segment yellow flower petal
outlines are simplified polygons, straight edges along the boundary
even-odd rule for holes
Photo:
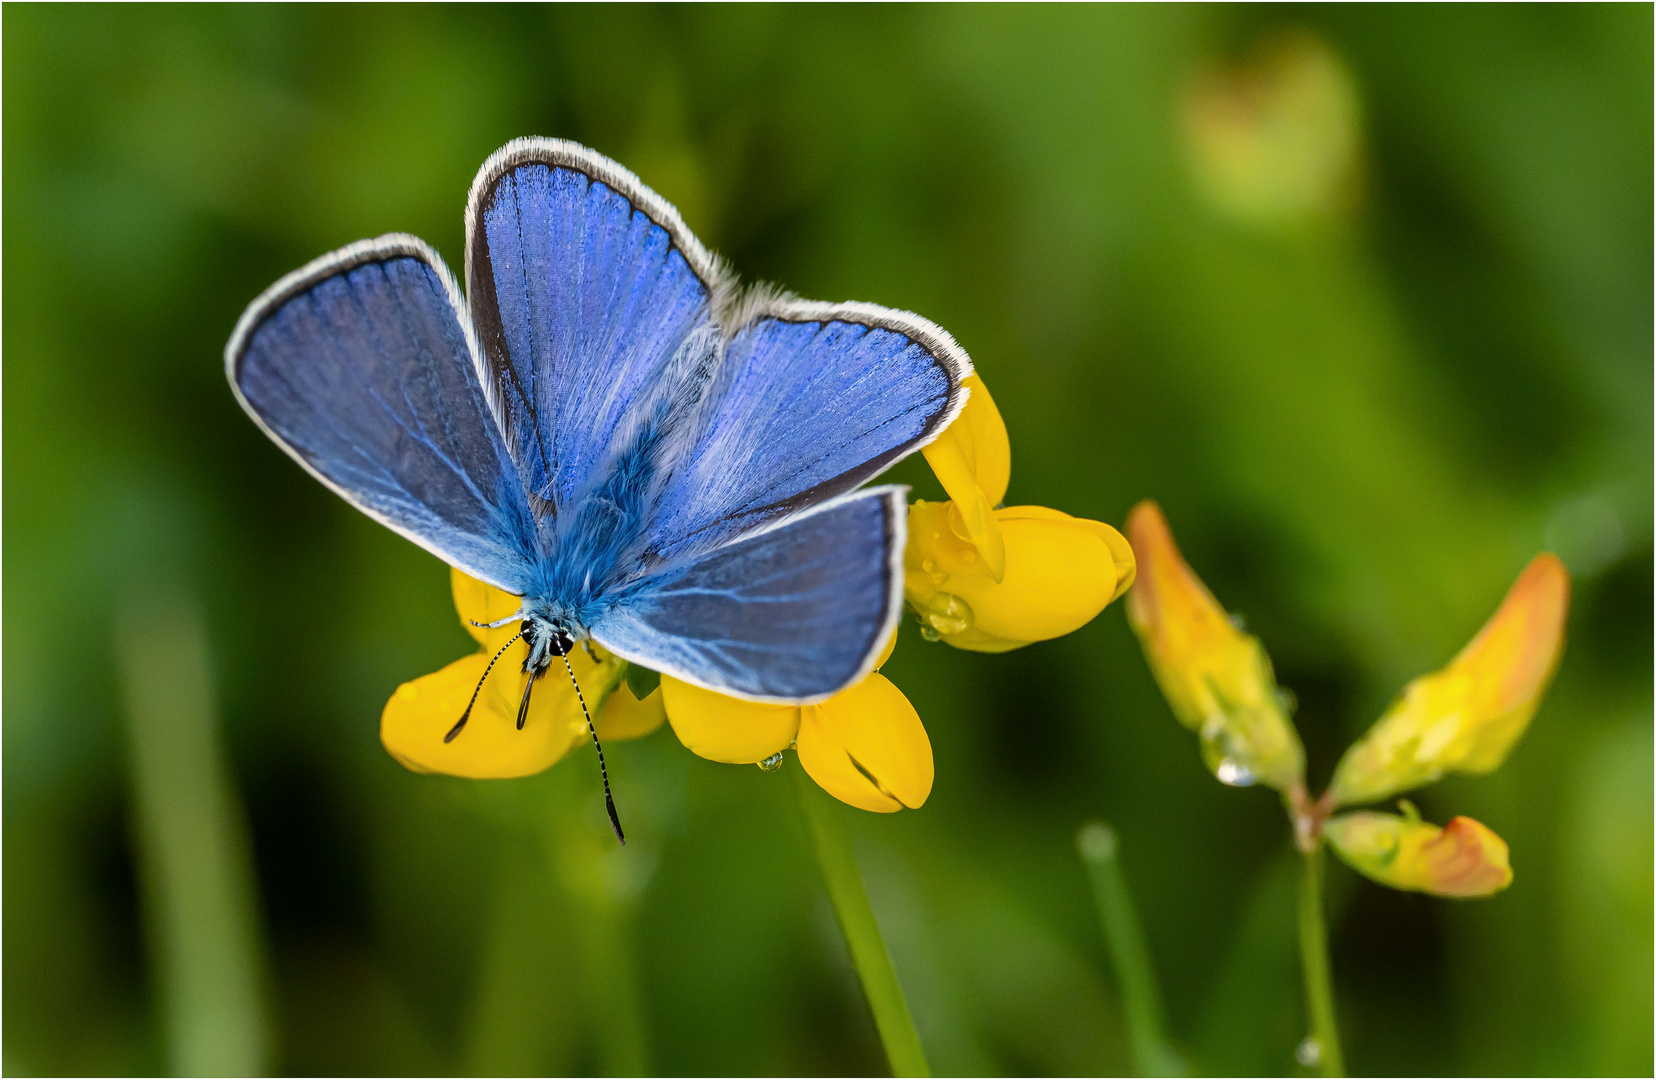
[[[894,812],[904,807],[917,808],[928,799],[935,777],[931,745],[916,711],[899,689],[882,675],[875,674],[821,704],[803,708],[798,733],[798,761],[816,783],[845,803],[874,812]]]
[[[1364,811],[1336,816],[1325,823],[1323,832],[1338,855],[1355,869],[1379,883],[1395,888],[1454,898],[1486,897],[1507,887],[1512,879],[1507,846],[1497,834],[1472,818],[1458,816],[1442,829],[1414,817]]]
[[[580,702],[560,661],[536,682],[522,731],[515,724],[525,678],[522,668],[528,648],[521,640],[510,645],[490,670],[489,661],[516,632],[516,625],[488,631],[483,649],[432,674],[399,686],[382,712],[381,739],[387,750],[400,762],[413,770],[473,778],[502,778],[532,775],[552,765],[575,743],[589,737]],[[621,663],[604,649],[577,647],[569,658],[589,705],[602,709],[611,688],[621,679]],[[463,713],[475,690],[477,696],[464,729],[449,742],[443,740]],[[486,669],[489,675],[478,687]]]
[[[659,685],[641,700],[636,697],[624,680],[609,694],[597,722],[598,735],[605,741],[626,740],[640,737],[656,730],[666,719],[663,693]]]
[[[662,674],[660,687],[667,717],[676,735],[684,746],[699,756],[715,761],[739,764],[757,763],[787,748],[795,740],[800,724],[800,707],[749,702],[704,689]]]
[[[1007,546],[1006,574],[997,582],[948,526],[951,505],[920,501],[910,507],[909,546],[905,554],[905,595],[931,634],[953,646],[974,651],[999,652],[1067,634],[1086,624],[1123,590],[1122,579],[1132,580],[1132,551],[1124,538],[1107,524],[1072,517],[1050,508],[1030,506],[1003,508],[994,514]]]
[[[1239,630],[1181,556],[1159,507],[1147,500],[1134,508],[1128,520],[1128,532],[1139,571],[1128,599],[1128,615],[1155,676],[1177,719],[1200,735],[1205,761],[1221,780],[1234,784],[1260,781],[1285,792],[1302,783],[1304,758],[1300,741],[1279,700],[1269,659],[1259,641]]]
[[[523,599],[486,584],[451,566],[451,589],[458,615],[467,632],[480,643],[484,643],[488,632],[472,623],[488,623],[513,615],[519,608]]]
[[[462,731],[451,743],[442,741],[464,710],[489,659],[480,653],[466,657],[432,674],[399,686],[382,712],[381,741],[394,758],[413,770],[473,778],[502,778],[532,775],[550,766],[565,754],[575,738],[568,724],[553,720],[563,697],[574,699],[566,680],[560,692],[550,685],[537,686],[523,731],[515,729],[517,697],[505,704],[509,692],[521,692],[522,672],[495,667]]]
[[[1569,590],[1568,572],[1555,556],[1542,553],[1525,568],[1494,615],[1466,647],[1440,672],[1414,680],[1367,734],[1347,751],[1337,768],[1331,792],[1336,805],[1370,802],[1434,781],[1448,772],[1487,773],[1500,764],[1529,724],[1561,654]]]
[[[878,657],[873,670],[878,671],[887,662],[893,654],[898,635],[895,627],[894,627]]]
[[[1005,569],[1004,544],[993,509],[1004,498],[1010,471],[1009,442],[1005,426],[991,396],[978,376],[972,375],[963,382],[969,391],[968,401],[955,421],[935,440],[922,451],[955,507],[951,522],[952,531],[976,550],[983,567],[995,581],[1000,581]]]
[[[933,449],[941,444],[950,448],[949,453],[957,454],[971,482],[981,489],[992,507],[1004,499],[1010,477],[1010,450],[1007,429],[995,403],[980,376],[974,374],[962,382],[969,390],[968,400],[957,419],[923,452],[930,462]],[[951,498],[959,498],[951,488]]]

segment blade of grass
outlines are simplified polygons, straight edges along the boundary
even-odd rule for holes
[[[1084,824],[1077,834],[1077,848],[1087,871],[1105,940],[1115,970],[1134,1063],[1140,1076],[1182,1076],[1187,1072],[1169,1040],[1162,1001],[1146,941],[1119,860],[1119,840],[1113,828],[1097,821]]]
[[[134,809],[144,909],[159,988],[169,1066],[176,1075],[259,1075],[268,1068],[269,1037],[263,997],[262,948],[246,822],[218,734],[205,634],[198,608],[177,588],[131,593],[118,608],[114,638],[126,711]]]

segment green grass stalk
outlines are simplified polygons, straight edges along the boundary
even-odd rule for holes
[[[133,592],[118,608],[114,643],[125,706],[143,908],[158,988],[168,1069],[181,1076],[262,1075],[270,1068],[261,932],[246,821],[219,738],[204,628],[199,610],[177,587]]]
[[[1097,821],[1084,824],[1077,835],[1077,848],[1088,874],[1104,938],[1116,975],[1135,1070],[1142,1076],[1177,1076],[1185,1073],[1167,1035],[1165,1012],[1144,934],[1119,861],[1119,840],[1113,828]]]

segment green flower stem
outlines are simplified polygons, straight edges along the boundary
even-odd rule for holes
[[[1077,833],[1077,847],[1088,873],[1104,936],[1117,977],[1135,1069],[1142,1076],[1181,1076],[1184,1072],[1167,1036],[1165,1013],[1146,942],[1119,860],[1119,843],[1116,833],[1103,822],[1089,822]]]
[[[1336,1021],[1331,971],[1324,914],[1323,886],[1325,862],[1323,846],[1319,841],[1312,850],[1303,853],[1303,870],[1299,892],[1299,934],[1311,1037],[1317,1041],[1317,1061],[1323,1076],[1338,1077],[1345,1075]]]
[[[815,851],[836,915],[885,1048],[894,1077],[927,1077],[931,1075],[913,1021],[870,906],[837,805],[821,791],[798,764],[793,769],[799,800],[807,822]]]

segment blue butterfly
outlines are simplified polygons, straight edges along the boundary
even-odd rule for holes
[[[964,406],[971,360],[944,330],[915,315],[863,303],[816,304],[763,288],[740,292],[727,268],[689,232],[675,209],[617,163],[573,142],[533,138],[514,140],[488,159],[471,187],[466,213],[466,295],[437,254],[419,238],[397,233],[349,245],[281,279],[247,307],[226,348],[227,375],[239,402],[265,433],[323,483],[371,517],[472,576],[524,599],[515,620],[528,647],[526,689],[576,643],[592,640],[626,660],[726,695],[770,703],[818,702],[868,675],[901,614],[906,515],[904,488],[859,486],[936,437]]]

